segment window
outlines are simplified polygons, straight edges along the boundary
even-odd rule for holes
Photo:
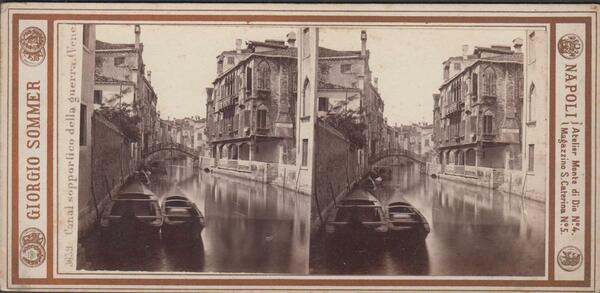
[[[443,78],[445,80],[447,80],[449,77],[449,65],[448,65],[444,67]]]
[[[223,61],[221,60],[219,60],[217,66],[217,74],[221,74],[223,71]]]
[[[79,140],[79,144],[80,146],[84,146],[86,145],[87,131],[87,106],[81,103],[80,108],[80,129],[79,131],[80,135]]]
[[[303,93],[302,98],[302,116],[306,116],[310,115],[309,110],[310,101],[309,101],[311,94],[310,87],[310,83],[308,79],[306,79],[304,83]]]
[[[429,146],[429,139],[425,139],[424,145],[427,147]]]
[[[292,92],[295,93],[297,92],[298,77],[298,73],[296,69],[293,69],[291,73],[291,84]]]
[[[234,62],[234,57],[230,56],[228,57],[227,58],[227,64],[234,64],[235,60]]]
[[[302,166],[307,166],[308,164],[308,139],[303,139],[302,142],[302,162],[301,160]]]
[[[257,128],[261,128],[263,129],[267,128],[267,110],[263,109],[261,109],[257,111]]]
[[[117,66],[123,65],[125,61],[125,57],[115,57],[114,60],[114,65]]]
[[[250,127],[250,121],[251,111],[249,110],[244,110],[243,114],[244,118],[244,127]]]
[[[454,70],[458,70],[457,71],[461,70],[461,63],[454,63]]]
[[[534,152],[534,144],[529,144],[528,149],[528,170],[529,172],[533,172],[534,170],[534,159],[535,161]]]
[[[94,104],[102,105],[102,91],[100,90],[94,90]]]
[[[486,115],[484,116],[483,125],[484,123],[483,128],[485,134],[493,134],[493,116],[489,115]]]
[[[202,135],[203,134],[199,133],[197,135],[197,140],[201,140],[202,139]]]
[[[252,91],[252,86],[253,82],[252,75],[252,69],[253,68],[250,67],[246,68],[246,90],[248,91]]]
[[[309,28],[305,28],[303,31],[302,38],[302,48],[303,58],[309,57],[310,55],[310,46],[309,41],[310,43],[309,36],[310,36],[309,32]]]
[[[495,96],[496,94],[496,74],[493,68],[492,67],[488,67],[484,70],[483,77],[483,95],[486,96]]]
[[[236,79],[235,88],[235,93],[239,93],[239,90],[243,87],[242,82],[242,73],[240,73],[236,72],[236,76],[235,81]]]
[[[235,77],[232,73],[229,74],[223,78],[222,83],[222,92],[225,97],[230,97],[234,95],[235,94],[234,89]]]
[[[270,89],[270,68],[267,62],[261,62],[258,67],[257,71],[258,75],[257,82],[257,88],[260,89]]]
[[[83,27],[83,35],[82,42],[85,47],[89,49],[90,46],[89,41],[90,41],[89,34],[90,25],[86,24],[84,24]]]
[[[529,94],[527,100],[527,118],[528,122],[530,122],[534,120],[533,117],[534,116],[533,101],[535,97],[536,93],[535,84],[533,83],[531,83],[529,90]]]
[[[328,98],[324,97],[320,97],[319,100],[318,107],[318,111],[322,111],[325,112],[329,111],[329,102]]]
[[[476,134],[477,132],[477,116],[471,116],[470,119],[470,130],[471,134]]]
[[[472,76],[472,81],[471,79],[472,85],[472,90],[473,100],[477,100],[478,98],[478,76],[475,72]]]
[[[235,114],[233,118],[233,130],[237,132],[239,128],[239,114]]]
[[[341,72],[344,73],[350,73],[352,69],[352,65],[350,64],[341,64]]]
[[[530,64],[535,62],[536,60],[536,49],[535,36],[535,32],[533,32],[529,34],[529,42],[527,43],[528,47],[527,54],[528,52],[528,60]]]

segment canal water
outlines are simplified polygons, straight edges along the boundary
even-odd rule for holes
[[[358,251],[333,257],[332,250],[337,248],[325,245],[323,231],[311,240],[310,274],[362,274],[385,275],[419,275],[504,276],[543,276],[545,271],[545,204],[501,192],[441,179],[435,179],[419,174],[418,170],[397,165],[393,167],[393,177],[373,192],[383,205],[399,199],[407,201],[420,210],[430,224],[431,231],[424,242],[387,242],[385,248],[374,251]]]
[[[166,175],[151,175],[151,188],[161,200],[167,196],[183,193],[196,204],[205,217],[206,227],[201,231],[202,243],[192,246],[167,244],[162,242],[150,246],[139,243],[135,253],[107,249],[96,231],[81,241],[79,248],[78,268],[88,270],[166,271],[222,272],[265,273],[283,273],[306,274],[308,269],[309,225],[310,197],[273,186],[228,176],[204,172],[192,168],[189,162],[179,161],[168,166]]]

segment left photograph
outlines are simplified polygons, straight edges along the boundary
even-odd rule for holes
[[[77,270],[104,271],[210,272],[308,274],[312,170],[305,163],[306,149],[297,149],[307,142],[298,135],[296,102],[298,83],[296,28],[260,26],[130,25],[95,24],[73,25],[59,24],[58,37],[69,37],[76,26],[82,43],[81,90],[79,109],[73,116],[79,116],[79,160],[77,200]],[[59,52],[69,52],[70,40],[59,41]],[[69,77],[59,69],[59,79]]]

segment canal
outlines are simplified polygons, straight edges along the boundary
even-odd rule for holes
[[[327,247],[322,230],[311,241],[310,270],[311,274],[418,275],[510,276],[543,276],[545,269],[545,204],[488,189],[454,182],[442,179],[434,179],[421,174],[413,168],[409,170],[398,165],[393,167],[393,177],[373,192],[385,207],[388,202],[402,199],[407,201],[420,210],[430,224],[431,231],[424,242],[395,242],[387,241],[384,249],[355,251],[345,254],[331,254],[336,247]]]
[[[93,270],[162,271],[215,272],[272,273],[283,273],[306,274],[308,267],[310,197],[273,186],[228,176],[194,170],[188,162],[181,161],[168,166],[166,175],[152,175],[150,187],[160,200],[170,194],[183,192],[188,198],[196,204],[205,217],[206,227],[201,231],[202,240],[200,244],[194,246],[168,244],[161,242],[155,245],[144,245],[140,243],[131,243],[136,246],[132,250],[116,251],[106,248],[97,230],[81,241],[79,246],[78,269]]]

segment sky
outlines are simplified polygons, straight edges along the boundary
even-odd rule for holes
[[[468,45],[470,54],[475,46],[512,45],[512,40],[518,37],[525,39],[525,31],[516,29],[480,28],[475,29],[404,27],[367,27],[367,48],[370,52],[370,66],[373,77],[378,77],[380,94],[385,104],[384,116],[388,119],[388,125],[432,122],[433,93],[437,93],[442,81],[442,62],[450,57],[462,55],[462,45]],[[271,26],[157,25],[142,25],[140,38],[144,46],[143,58],[147,69],[152,71],[151,82],[158,96],[158,108],[163,119],[195,116],[206,117],[206,87],[211,87],[216,74],[216,58],[222,51],[235,49],[235,39],[262,41],[269,39],[285,40],[286,34],[297,29],[293,27]],[[320,46],[340,50],[361,50],[360,28],[344,28],[322,27],[320,31]],[[135,38],[133,25],[96,25],[96,40],[115,43],[133,43]]]

